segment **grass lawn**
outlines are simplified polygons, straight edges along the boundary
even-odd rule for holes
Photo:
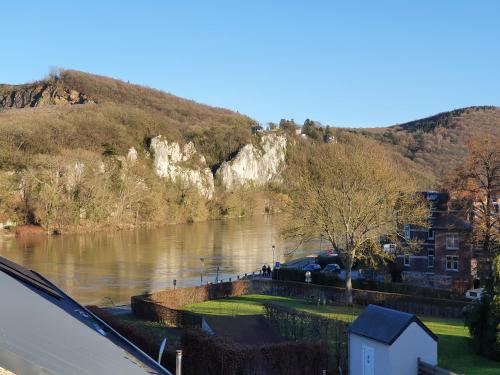
[[[430,317],[422,316],[421,319],[439,338],[438,352],[439,356],[439,366],[461,374],[474,375],[500,375],[500,363],[489,360],[474,353],[471,347],[469,332],[461,320]],[[302,299],[287,297],[278,297],[262,295],[247,295],[239,297],[209,301],[197,304],[184,306],[184,309],[204,315],[251,315],[263,313],[263,303],[271,302],[299,310],[317,314],[350,322],[355,319],[362,309],[330,305],[325,306],[313,304]]]
[[[182,334],[182,330],[177,328],[173,328],[167,327],[160,323],[148,321],[143,320],[135,317],[131,314],[125,314],[121,315],[117,315],[116,317],[127,322],[128,323],[136,326],[151,332],[159,334],[163,337],[168,337],[168,343],[172,344],[179,341]]]

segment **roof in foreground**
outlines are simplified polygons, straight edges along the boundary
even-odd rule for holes
[[[350,325],[348,331],[355,334],[383,343],[387,345],[392,345],[410,324],[414,322],[420,326],[428,335],[436,341],[438,340],[437,336],[424,325],[415,315],[375,305],[368,305],[361,315]]]
[[[29,375],[36,374],[115,374],[125,375],[171,374],[128,341],[42,276],[0,257],[0,295],[2,299],[0,311],[0,366],[17,374]]]

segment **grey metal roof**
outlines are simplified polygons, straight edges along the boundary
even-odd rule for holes
[[[375,305],[368,305],[361,315],[350,325],[348,331],[355,334],[383,343],[390,346],[404,331],[410,324],[414,322],[420,326],[426,333],[436,341],[438,340],[437,336],[430,331],[415,315]]]
[[[0,257],[0,294],[1,298],[0,315],[0,366],[17,374],[33,375],[38,374],[100,374],[141,375],[148,374],[169,375],[169,372],[103,322],[41,275]]]

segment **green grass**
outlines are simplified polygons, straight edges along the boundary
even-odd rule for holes
[[[439,356],[439,366],[461,374],[474,375],[500,375],[500,363],[489,360],[474,353],[471,343],[469,332],[460,319],[450,319],[422,316],[421,319],[439,338],[438,352]],[[338,319],[350,322],[364,309],[330,305],[318,305],[302,299],[287,297],[280,297],[261,295],[245,295],[245,296],[209,301],[197,304],[183,306],[186,310],[205,315],[251,315],[264,313],[263,304],[267,302],[271,302],[299,310],[320,315],[325,317]]]
[[[125,314],[123,315],[117,315],[116,317],[127,322],[128,323],[136,326],[151,332],[159,334],[163,337],[167,337],[170,344],[180,341],[180,337],[182,336],[182,330],[177,328],[173,328],[167,327],[160,323],[156,322],[148,321],[134,317],[132,314]]]

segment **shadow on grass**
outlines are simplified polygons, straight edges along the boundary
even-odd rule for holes
[[[462,374],[473,375],[496,375],[500,374],[500,363],[490,360],[475,353],[473,348],[471,339],[463,336],[438,334],[439,340],[439,350],[438,354],[439,366],[446,369]]]

